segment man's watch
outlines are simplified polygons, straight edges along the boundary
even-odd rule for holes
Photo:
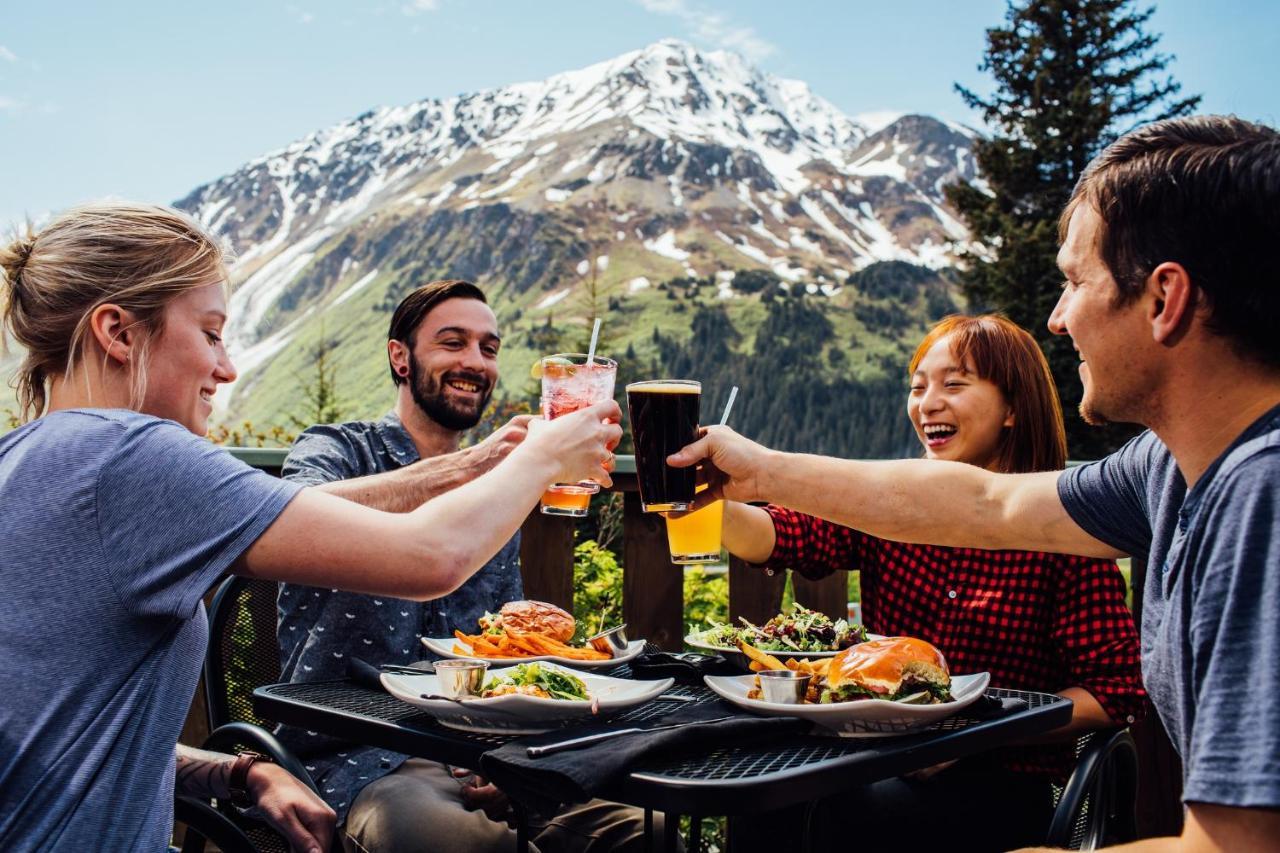
[[[248,776],[250,769],[255,762],[265,757],[257,752],[247,751],[238,754],[230,772],[228,784],[229,799],[233,806],[244,809],[250,808],[255,805],[248,788]]]

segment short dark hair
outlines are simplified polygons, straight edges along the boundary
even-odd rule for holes
[[[411,351],[414,347],[416,333],[421,323],[434,307],[446,300],[454,298],[474,299],[487,304],[484,292],[470,281],[451,279],[433,281],[418,287],[411,292],[400,302],[392,316],[389,327],[388,340],[396,340],[405,344]],[[395,385],[403,384],[407,379],[397,373],[388,356],[390,372]]]
[[[1231,341],[1239,355],[1280,367],[1280,336],[1274,332],[1275,317],[1280,313],[1280,281],[1273,262],[1280,231],[1280,134],[1275,129],[1231,116],[1199,116],[1154,122],[1125,135],[1099,154],[1083,173],[1058,226],[1063,239],[1071,216],[1080,203],[1088,203],[1101,217],[1099,253],[1118,286],[1117,305],[1128,304],[1138,297],[1148,276],[1162,262],[1182,264],[1208,307],[1207,328]]]

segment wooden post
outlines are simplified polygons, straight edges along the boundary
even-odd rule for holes
[[[665,522],[659,514],[642,512],[638,491],[626,490],[624,494],[623,539],[624,586],[623,599],[624,618],[630,635],[647,639],[665,650],[679,651],[683,644],[683,567],[671,563],[666,539]]]
[[[796,602],[808,608],[825,614],[834,620],[847,618],[848,606],[848,573],[844,571],[837,571],[826,577],[816,581],[807,579],[793,571],[791,575]]]
[[[736,624],[739,617],[743,617],[756,624],[761,624],[779,612],[787,575],[780,572],[770,576],[762,569],[732,556],[729,562],[729,605],[730,621]]]
[[[1146,719],[1131,728],[1138,752],[1139,778],[1137,797],[1137,820],[1139,837],[1177,836],[1181,833],[1183,822],[1181,761],[1154,709],[1148,701]],[[1133,615],[1137,624],[1141,626],[1146,578],[1148,569],[1145,561],[1133,558],[1130,565],[1130,581],[1132,585]]]
[[[522,526],[521,549],[521,571],[525,593],[528,598],[549,602],[571,612],[573,605],[573,546],[574,522],[572,518],[544,515],[535,507]]]

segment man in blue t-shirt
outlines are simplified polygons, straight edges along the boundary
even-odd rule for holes
[[[1043,550],[1110,558],[1131,554],[1149,561],[1141,626],[1144,683],[1183,761],[1186,817],[1181,837],[1145,840],[1141,851],[1250,851],[1280,847],[1280,583],[1280,334],[1280,288],[1272,256],[1280,231],[1280,132],[1231,117],[1198,117],[1159,122],[1137,129],[1106,149],[1084,172],[1061,219],[1063,291],[1048,323],[1053,333],[1069,335],[1081,358],[1082,414],[1089,423],[1134,422],[1150,428],[1110,457],[1066,472],[1001,476],[973,466],[935,461],[857,462],[768,451],[724,428],[711,428],[704,438],[672,457],[673,464],[704,463],[711,486],[703,499],[766,500],[887,538],[952,546]]]
[[[381,419],[310,427],[298,438],[283,467],[284,479],[384,510],[403,512],[485,473],[523,440],[530,416],[518,416],[478,445],[459,451],[461,432],[476,426],[497,382],[498,327],[482,291],[468,281],[446,280],[423,285],[406,296],[392,316],[387,347],[390,370],[397,390],[396,407]],[[347,743],[295,728],[284,728],[279,735],[298,755],[337,814],[344,848],[357,852],[511,850],[516,837],[505,821],[508,803],[501,791],[469,772],[384,749]],[[475,631],[480,616],[522,596],[518,534],[483,567],[447,597],[418,602],[282,583],[278,604],[282,678],[291,681],[319,681],[345,677],[352,656],[376,665],[413,663],[426,656],[420,638]],[[534,849],[545,851],[623,850],[644,845],[643,811],[598,799],[566,808],[551,820],[533,819],[530,829]]]

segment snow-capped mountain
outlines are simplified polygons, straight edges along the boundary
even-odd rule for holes
[[[934,268],[949,266],[966,232],[943,198],[945,184],[975,178],[969,130],[922,116],[904,115],[873,132],[810,91],[804,83],[765,75],[730,52],[703,53],[680,41],[666,40],[605,62],[536,82],[375,110],[308,136],[197,189],[178,203],[228,239],[238,254],[229,336],[246,376],[290,344],[305,327],[334,310],[370,310],[425,276],[476,278],[530,309],[549,310],[583,281],[591,258],[621,282],[624,299],[667,276],[718,277],[723,285],[736,269],[766,268],[785,281],[836,291],[848,274],[877,261],[900,260]]]

